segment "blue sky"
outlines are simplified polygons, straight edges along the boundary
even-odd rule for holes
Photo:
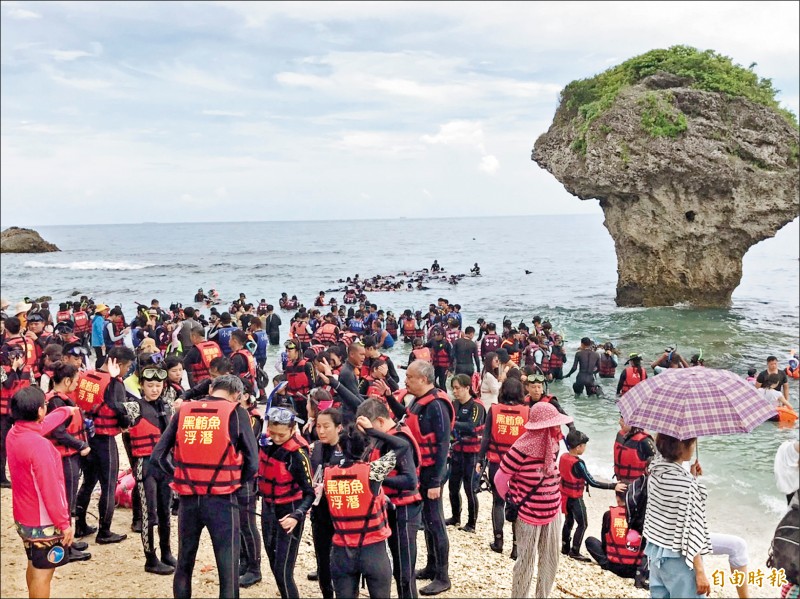
[[[713,49],[773,80],[784,105],[797,113],[800,64],[800,2],[375,2],[3,2],[1,7],[2,93],[0,149],[1,226],[91,223],[278,220],[410,216],[600,213],[596,201],[579,201],[530,160],[531,146],[551,123],[560,90],[572,80],[587,77],[650,49],[680,44]]]

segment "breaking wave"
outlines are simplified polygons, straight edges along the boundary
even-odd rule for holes
[[[70,270],[90,270],[113,271],[141,270],[153,266],[153,264],[121,261],[81,261],[61,263],[50,263],[38,261],[27,261],[24,265],[30,268],[50,268]]]

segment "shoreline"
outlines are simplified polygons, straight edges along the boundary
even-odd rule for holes
[[[118,508],[115,513],[113,531],[128,534],[128,539],[117,545],[96,545],[93,537],[86,537],[93,559],[56,569],[52,586],[52,598],[84,597],[172,597],[172,577],[144,573],[144,558],[140,536],[130,531],[132,510]],[[513,563],[508,556],[512,545],[507,542],[503,556],[492,552],[488,546],[492,538],[490,515],[491,495],[482,491],[478,496],[480,508],[476,535],[448,527],[450,542],[450,571],[453,587],[438,597],[510,597]],[[650,592],[634,588],[632,579],[622,579],[592,563],[581,563],[561,555],[552,596],[560,598],[617,597],[628,599],[645,599]],[[13,524],[11,490],[3,488],[0,492],[0,525],[2,532],[0,543],[0,565],[3,573],[0,593],[2,597],[27,597],[25,582],[25,554]],[[217,573],[210,539],[206,531],[202,536],[193,577],[193,597],[218,597]],[[306,579],[306,574],[316,568],[309,522],[307,517],[294,576],[302,597],[321,597],[318,585]],[[585,496],[589,523],[586,536],[599,537],[603,513],[614,501],[614,491],[593,490],[593,496]],[[262,545],[262,582],[247,589],[241,589],[241,598],[279,597]],[[717,569],[730,572],[725,556],[705,556],[704,561],[708,578]],[[737,597],[727,578],[724,588],[712,586],[711,597]],[[767,587],[751,589],[751,597],[778,597],[780,589]],[[424,536],[418,533],[418,568],[425,560]],[[173,552],[177,552],[177,517],[172,517]],[[127,458],[119,438],[120,469],[127,468]],[[448,495],[445,487],[445,518],[450,516]],[[95,493],[88,511],[97,513]],[[510,524],[505,524],[506,541],[511,539]],[[758,566],[754,558],[750,563],[765,570],[766,566]]]

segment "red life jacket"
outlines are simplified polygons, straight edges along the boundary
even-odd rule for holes
[[[402,329],[404,337],[411,339],[415,339],[417,329],[415,320],[408,318],[404,318],[402,322]]]
[[[538,366],[540,371],[545,375],[550,372],[550,356],[551,354],[548,347],[545,345],[539,347],[543,351],[541,362]]]
[[[10,403],[11,399],[17,391],[31,385],[31,382],[29,376],[23,376],[23,378],[19,379],[9,388],[5,388],[5,386],[0,387],[0,415],[6,415],[10,414]]]
[[[448,395],[439,389],[433,388],[420,398],[416,398],[412,404],[406,408],[406,425],[418,444],[421,456],[420,467],[428,467],[435,464],[436,452],[438,448],[435,433],[431,432],[425,435],[421,434],[420,422],[421,416],[427,406],[436,399],[442,399],[449,409],[450,417],[450,431],[452,432],[455,422],[455,410]]]
[[[331,323],[326,322],[319,327],[315,332],[313,336],[313,339],[323,344],[334,344],[338,342],[338,327]]]
[[[345,347],[349,347],[354,341],[358,340],[358,335],[349,331],[342,333],[341,341],[344,343]]]
[[[403,506],[422,501],[422,497],[417,486],[414,490],[398,490],[388,487],[383,488],[384,492],[394,506]],[[388,431],[388,434],[398,436],[409,442],[413,450],[413,457],[417,473],[418,480],[421,460],[421,452],[418,444],[414,436],[406,425],[399,424]],[[375,461],[381,457],[380,447],[375,447],[370,454],[370,461]],[[397,475],[397,470],[393,469],[387,476],[388,479]]]
[[[294,363],[288,362],[284,370],[287,382],[287,394],[303,394],[307,395],[310,391],[311,387],[311,382],[306,372],[305,366],[309,362],[304,358]]]
[[[120,318],[112,321],[114,336],[117,337],[120,335],[125,327],[123,320]],[[114,341],[114,346],[124,346],[124,338],[120,338]]]
[[[212,341],[204,341],[194,345],[200,353],[200,361],[190,365],[193,379],[195,385],[209,378],[210,378],[210,364],[212,360],[223,355],[222,350],[216,342]]]
[[[537,403],[551,403],[555,396],[549,395],[542,395],[538,401],[534,402],[530,396],[531,395],[526,395],[524,402],[528,407],[531,407]]]
[[[433,360],[430,349],[426,347],[421,348],[417,348],[412,350],[412,354],[416,360],[424,361],[429,363],[433,363]]]
[[[294,338],[300,343],[309,343],[311,340],[311,336],[308,332],[306,322],[296,321],[291,324],[290,331],[290,337]]]
[[[396,321],[392,320],[393,321],[387,320],[385,325],[385,329],[389,335],[393,337],[396,341],[398,334],[398,326]]]
[[[451,361],[450,352],[443,346],[433,350],[432,362],[435,367],[446,368],[450,366]]]
[[[386,499],[382,488],[376,496],[371,493],[369,476],[370,464],[363,462],[357,462],[347,467],[333,466],[326,467],[324,473],[324,488],[334,529],[333,544],[346,547],[358,548],[381,542],[388,538],[391,534],[386,511]]]
[[[620,482],[630,482],[638,478],[645,473],[647,462],[640,459],[638,455],[638,443],[649,436],[643,432],[638,432],[626,439],[622,431],[618,431],[614,445],[614,471],[617,478]]]
[[[154,448],[161,436],[161,431],[157,423],[155,423],[143,416],[130,430],[131,453],[135,457],[141,457],[150,456]]]
[[[78,373],[78,385],[75,390],[75,403],[80,408],[88,415],[92,415],[97,413],[104,402],[105,392],[111,382],[111,377],[109,373],[97,370],[90,371],[82,371]]]
[[[462,437],[464,436],[459,437],[457,441],[452,444],[451,449],[454,452],[469,453],[479,453],[482,441],[483,433],[486,424],[482,424],[475,428],[472,436]],[[479,401],[477,398],[475,401]]]
[[[641,539],[629,548],[627,540],[628,525],[627,523],[625,507],[621,506],[612,506],[610,509],[610,526],[605,536],[606,550],[608,560],[612,563],[624,565],[638,565],[643,553],[643,547],[641,547]]]
[[[236,355],[240,355],[244,357],[246,361],[248,370],[243,378],[249,381],[251,388],[250,392],[255,392],[256,390],[255,384],[256,378],[256,367],[257,367],[255,359],[252,353],[245,349],[241,349],[232,353],[230,357],[232,359]]]
[[[628,390],[647,378],[646,372],[643,368],[640,370],[632,366],[628,366],[625,370],[625,379],[619,395],[624,395]],[[641,377],[639,376],[639,372],[641,372]]]
[[[490,437],[487,450],[487,458],[490,462],[499,464],[505,454],[519,437],[525,432],[524,426],[528,420],[530,411],[528,407],[524,405],[491,404],[488,419],[490,430]]]
[[[71,312],[68,310],[64,310],[62,311],[58,311],[56,315],[56,322],[58,323],[63,322],[67,322],[71,320]]]
[[[582,498],[586,484],[584,480],[575,476],[572,472],[572,468],[581,458],[567,453],[561,456],[559,463],[559,470],[561,477],[561,481],[560,485],[562,497],[567,498]]]
[[[79,335],[87,332],[90,330],[91,326],[88,316],[85,311],[78,311],[73,313],[74,327],[73,331],[75,335]]]
[[[170,487],[180,495],[222,495],[231,494],[241,487],[241,471],[243,459],[234,446],[229,431],[229,421],[238,404],[221,400],[200,400],[182,403],[179,411],[176,441],[174,452],[175,474]]]
[[[280,505],[301,499],[303,493],[301,488],[287,467],[287,459],[290,454],[308,446],[307,440],[296,434],[276,449],[269,457],[263,447],[259,452],[258,487],[265,500],[269,503]]]
[[[554,346],[549,357],[548,372],[549,372],[562,367],[564,363],[563,354],[560,350],[559,352]]]
[[[52,391],[46,395],[46,404],[56,395],[70,408],[71,416],[66,422],[66,433],[86,444],[87,440],[83,415],[80,409],[74,405],[71,399],[68,396]],[[54,437],[49,437],[62,458],[76,454],[79,450],[60,444]]]
[[[616,366],[612,358],[604,354],[600,356],[599,365],[599,370],[598,372],[600,377],[611,378],[615,376],[616,370]]]
[[[28,377],[32,373],[35,378],[40,377],[38,363],[39,357],[37,353],[35,342],[26,337],[20,335],[6,340],[6,345],[20,348],[23,352],[25,359],[22,369],[23,376]]]

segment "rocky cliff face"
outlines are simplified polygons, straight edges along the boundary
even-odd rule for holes
[[[40,253],[61,251],[54,244],[46,242],[36,231],[29,229],[15,227],[11,227],[0,233],[0,253]]]
[[[536,141],[531,159],[555,176],[569,192],[583,200],[598,199],[605,216],[605,225],[614,240],[618,261],[617,305],[626,306],[660,306],[685,302],[702,306],[727,306],[742,277],[742,257],[752,245],[767,238],[798,216],[800,178],[798,174],[798,130],[776,111],[746,99],[690,88],[686,80],[667,73],[656,73],[621,91],[611,107],[591,123],[581,145],[578,124],[562,101],[550,129]],[[674,137],[654,135],[643,127],[644,120],[653,114],[653,110],[668,123],[679,123],[686,128]]]

